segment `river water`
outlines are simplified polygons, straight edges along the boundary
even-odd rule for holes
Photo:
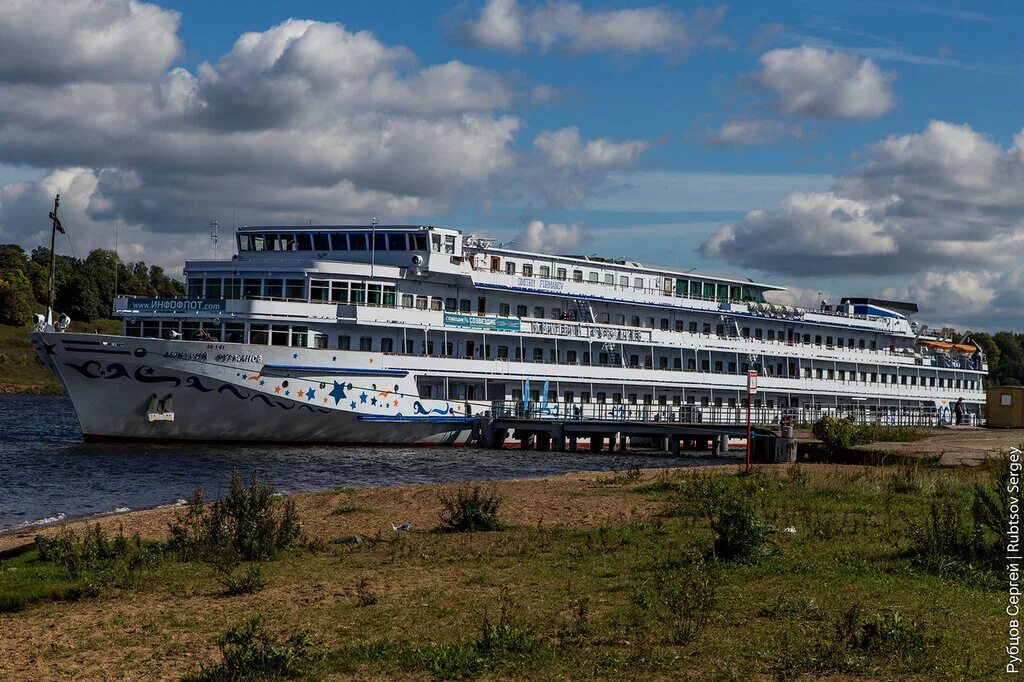
[[[84,443],[69,399],[59,396],[0,395],[0,533],[93,515],[172,504],[190,495],[201,484],[207,497],[218,497],[224,490],[235,467],[246,481],[253,471],[269,477],[285,493],[353,487],[543,476],[583,470],[621,470],[631,467],[674,467],[730,461],[705,457],[633,453],[549,453],[514,449],[488,450],[475,448],[257,445],[200,445],[129,443]]]

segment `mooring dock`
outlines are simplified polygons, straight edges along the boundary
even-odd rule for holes
[[[480,443],[486,447],[501,447],[510,436],[519,441],[524,449],[533,448],[558,452],[575,451],[580,440],[587,440],[590,452],[626,450],[632,447],[656,448],[677,455],[683,450],[706,450],[718,455],[728,451],[730,438],[747,439],[746,421],[717,419],[706,421],[702,412],[689,406],[611,405],[578,405],[568,407],[518,401],[495,401],[489,414],[482,417],[480,429]],[[781,425],[779,433],[762,426],[751,426],[752,457],[761,461],[795,461],[796,446],[791,427]]]

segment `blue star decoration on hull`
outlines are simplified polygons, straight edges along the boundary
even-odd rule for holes
[[[359,395],[361,405],[362,404],[365,404],[367,401],[368,395],[364,392]]]
[[[306,392],[306,397],[307,401],[311,401],[315,399],[315,389],[311,387]]]
[[[332,389],[328,395],[334,399],[336,405],[343,399],[347,398],[346,397],[344,385],[340,384],[335,381]]]
[[[354,401],[351,401],[350,405],[351,409],[355,409],[357,405],[358,404]]]

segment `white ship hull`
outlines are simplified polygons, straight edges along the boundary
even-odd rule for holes
[[[408,372],[380,367],[383,357],[326,350],[301,349],[301,362],[296,349],[81,334],[35,332],[30,336],[41,358],[65,386],[86,440],[124,439],[223,442],[327,443],[338,444],[463,444],[473,436],[473,418],[464,416],[465,406],[442,400],[419,399]],[[349,361],[359,361],[362,365],[354,368]]]

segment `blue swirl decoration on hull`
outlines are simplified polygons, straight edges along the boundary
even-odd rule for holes
[[[227,391],[239,398],[244,400],[249,398],[249,395],[234,385],[229,383],[221,385],[217,390],[220,393]]]
[[[155,368],[148,366],[144,366],[135,370],[134,375],[134,379],[140,382],[149,384],[162,383],[170,383],[176,387],[181,385],[181,379],[173,376],[155,375]]]
[[[174,376],[156,374],[156,368],[149,366],[141,366],[131,373],[122,363],[114,362],[102,366],[101,362],[94,360],[87,360],[79,364],[65,361],[64,366],[74,370],[88,379],[111,379],[130,378],[145,384],[170,383],[177,387],[182,385],[182,379]],[[299,409],[328,415],[335,410],[326,408],[272,398],[258,391],[250,392],[231,383],[222,383],[215,389],[203,383],[201,378],[192,374],[183,380],[185,386],[203,393],[229,393],[241,400],[260,401],[270,407],[279,407],[285,410]],[[437,413],[448,414],[454,411],[450,407],[446,410],[437,409],[427,412],[417,400],[416,407],[421,414]],[[206,376],[207,382],[212,380]]]
[[[199,378],[195,376],[189,376],[186,380],[186,386],[193,388],[202,392],[209,392],[213,390],[212,388],[208,388],[202,384]]]
[[[454,409],[446,403],[445,408],[426,409],[418,399],[413,404],[413,408],[416,413],[422,415],[427,415],[434,414],[445,415],[454,414]]]

